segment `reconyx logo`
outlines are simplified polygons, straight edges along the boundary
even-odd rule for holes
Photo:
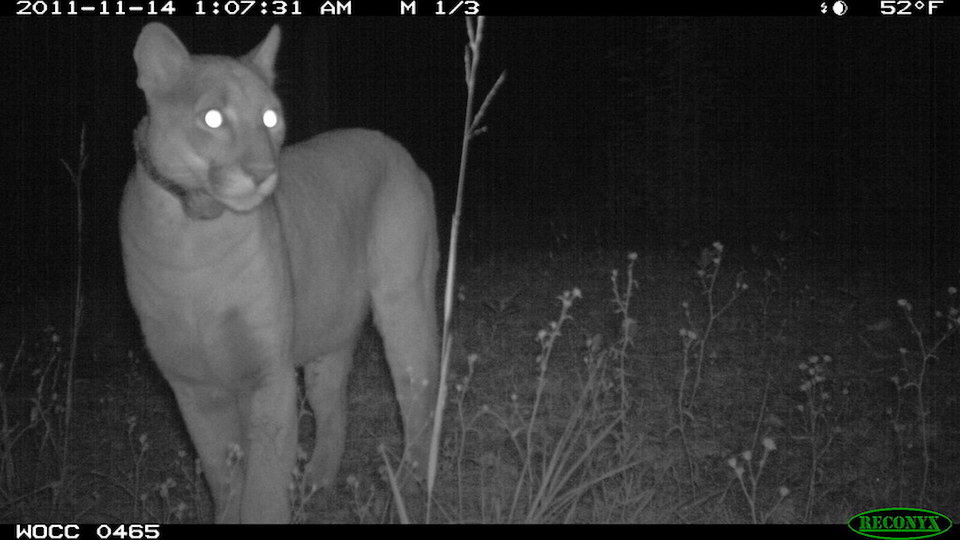
[[[928,510],[912,508],[883,508],[860,513],[852,517],[848,522],[848,526],[855,532],[864,536],[881,539],[894,539],[899,540],[929,538],[946,532],[952,525],[951,520],[942,514]]]

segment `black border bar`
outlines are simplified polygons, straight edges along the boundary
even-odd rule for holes
[[[2,3],[6,8],[1,14],[28,17],[68,17],[85,16],[116,17],[144,15],[226,17],[253,16],[298,17],[331,16],[454,16],[473,15],[504,16],[807,16],[834,19],[862,16],[873,16],[895,18],[927,18],[960,13],[960,0],[794,0],[459,0],[15,0]]]

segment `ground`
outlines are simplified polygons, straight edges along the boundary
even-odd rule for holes
[[[952,384],[957,375],[956,295],[946,282],[921,287],[893,254],[854,270],[838,268],[800,239],[784,235],[770,246],[726,247],[712,242],[647,252],[578,249],[502,252],[462,263],[452,328],[455,336],[431,522],[842,523],[861,510],[893,506],[925,507],[950,516],[960,515],[959,404]],[[86,284],[71,392],[67,392],[74,299],[70,285],[23,301],[0,351],[0,409],[3,425],[0,453],[0,510],[4,521],[63,522],[210,522],[212,505],[170,391],[150,360],[121,287]],[[402,441],[398,414],[379,340],[370,324],[361,341],[351,382],[348,444],[337,488],[314,494],[300,484],[296,520],[306,522],[396,522],[379,446],[395,459]],[[304,418],[303,445],[311,445],[309,422]]]

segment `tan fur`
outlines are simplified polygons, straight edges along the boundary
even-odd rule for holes
[[[218,522],[284,522],[290,518],[289,488],[296,459],[297,431],[296,367],[303,366],[307,397],[316,418],[317,438],[306,472],[323,487],[335,480],[345,440],[345,387],[357,335],[370,308],[382,336],[404,422],[407,461],[424,469],[436,393],[438,347],[433,290],[438,262],[435,218],[430,181],[401,146],[378,132],[358,130],[330,132],[282,150],[284,127],[280,104],[272,88],[280,28],[274,27],[258,47],[243,58],[191,56],[169,28],[153,22],[143,29],[134,51],[139,84],[147,99],[149,114],[135,133],[139,160],[125,187],[120,221],[127,285],[152,355],[173,389],[213,494]],[[219,110],[224,124],[215,128],[204,124],[209,109]],[[277,111],[279,124],[269,128],[262,119],[267,109]]]

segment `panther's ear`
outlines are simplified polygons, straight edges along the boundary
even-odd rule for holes
[[[273,25],[267,35],[261,43],[243,58],[244,60],[255,67],[271,86],[273,85],[275,78],[274,64],[279,46],[280,36],[280,29],[279,25]]]
[[[138,68],[138,86],[147,94],[152,94],[170,89],[177,81],[190,60],[189,52],[173,32],[165,25],[158,23],[150,23],[143,28],[134,49],[134,58]]]

